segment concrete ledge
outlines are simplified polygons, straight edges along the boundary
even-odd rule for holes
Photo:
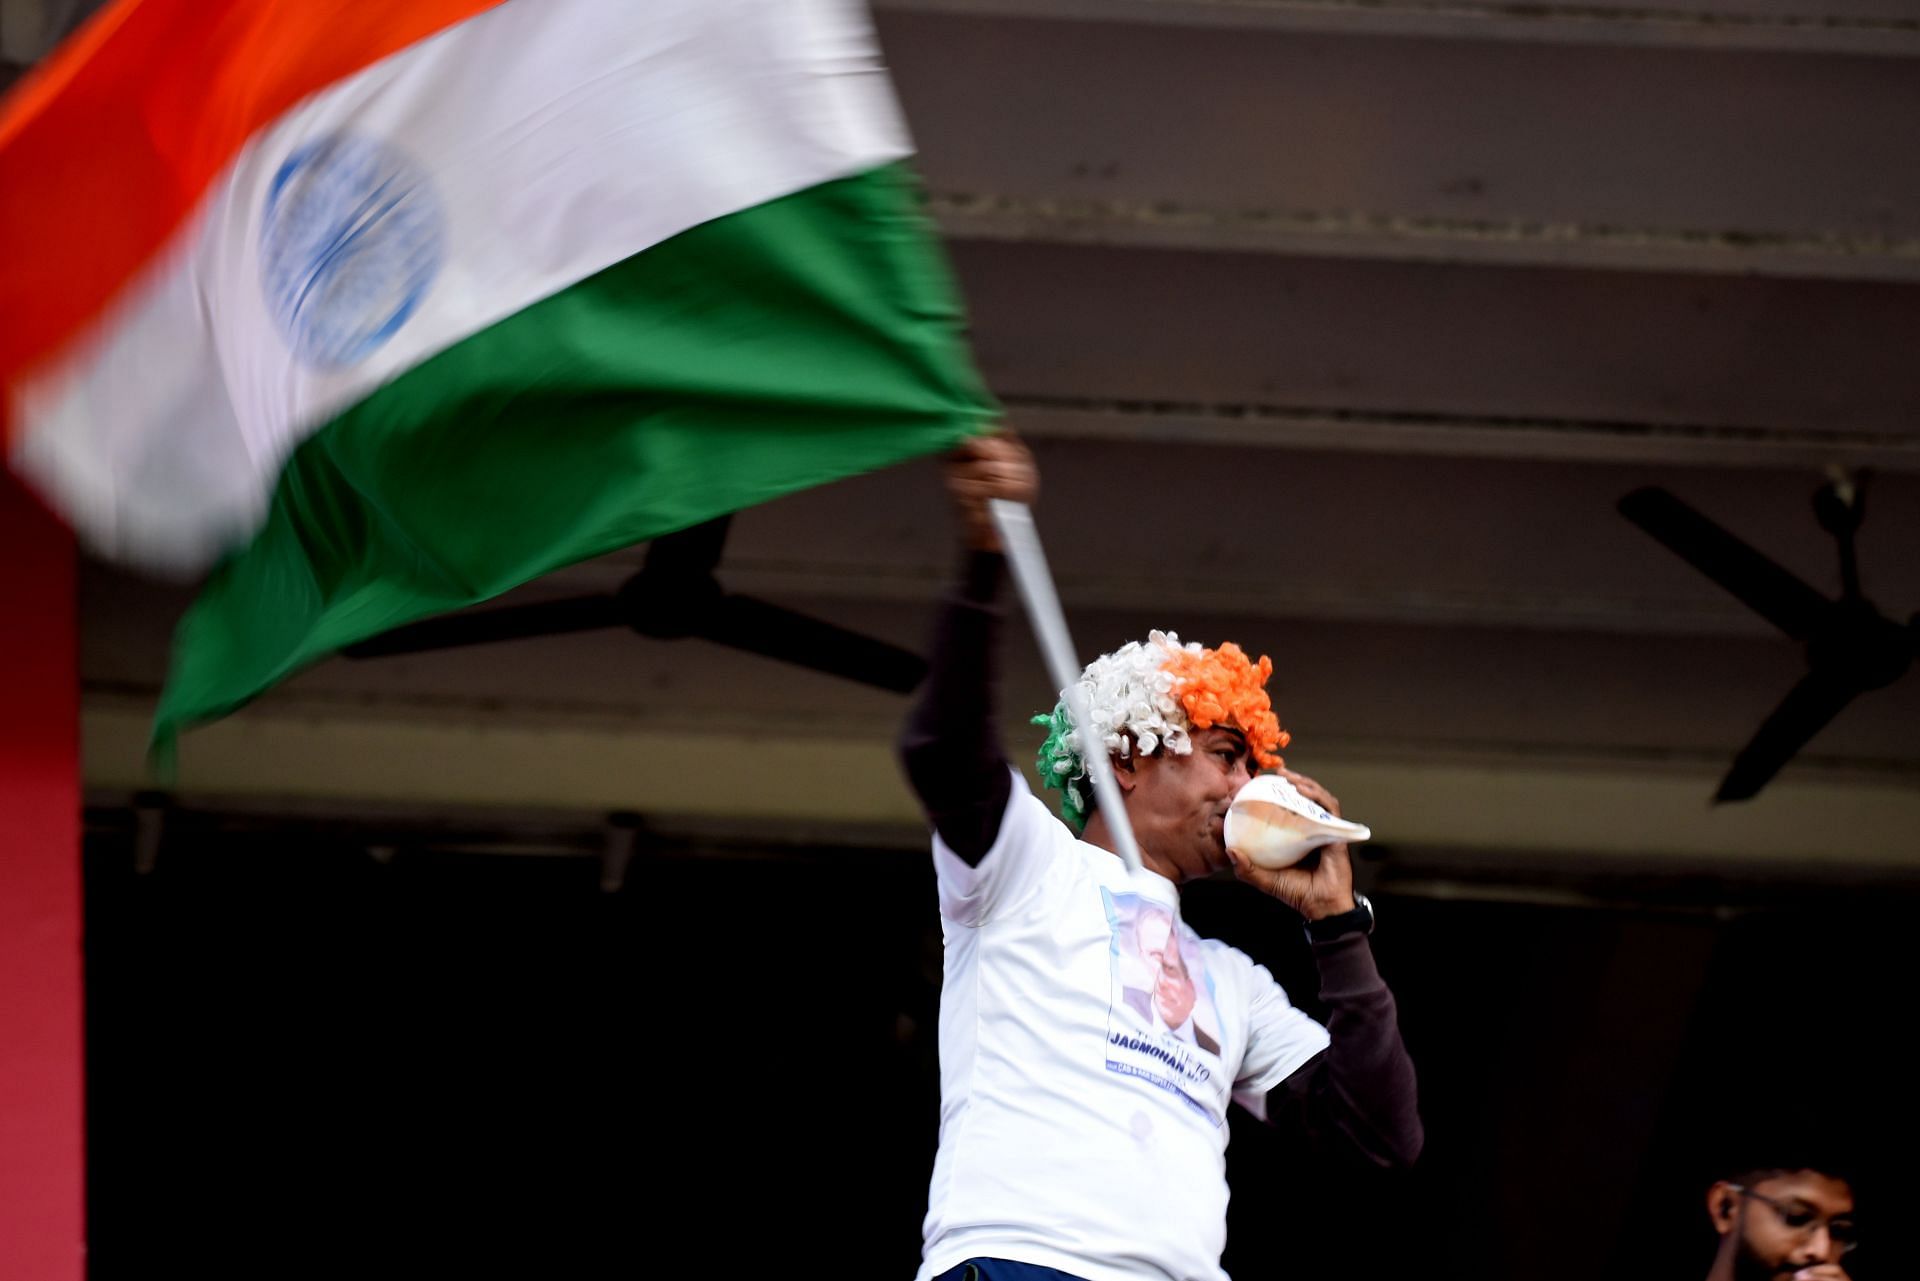
[[[200,795],[438,807],[601,811],[621,809],[761,827],[770,822],[914,825],[920,821],[885,740],[774,738],[619,729],[493,725],[466,721],[278,717],[256,710],[188,735],[181,743],[175,787]],[[1370,753],[1365,759],[1323,755],[1310,766],[1387,845],[1672,862],[1676,871],[1697,867],[1774,866],[1899,869],[1920,866],[1920,792],[1905,776],[1791,770],[1754,802],[1717,808],[1708,804],[1717,772],[1693,763],[1644,764],[1537,757],[1391,760]],[[152,785],[144,758],[147,714],[129,707],[92,707],[83,713],[85,780],[92,789],[129,789]]]

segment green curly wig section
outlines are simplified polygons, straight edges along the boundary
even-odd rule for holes
[[[1076,832],[1084,830],[1089,814],[1088,799],[1083,787],[1087,780],[1086,768],[1076,745],[1073,724],[1063,700],[1050,713],[1034,716],[1030,722],[1048,731],[1036,757],[1036,768],[1045,786],[1061,790],[1060,811],[1062,819]]]

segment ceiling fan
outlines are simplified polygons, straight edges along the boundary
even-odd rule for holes
[[[1837,477],[1814,494],[1813,505],[1819,524],[1838,542],[1842,589],[1838,599],[1828,598],[1661,487],[1646,487],[1627,494],[1616,506],[1624,516],[1802,645],[1808,670],[1738,754],[1715,794],[1715,802],[1744,800],[1756,795],[1789,759],[1858,695],[1893,683],[1904,675],[1920,650],[1920,613],[1902,625],[1884,616],[1860,591],[1854,537],[1864,517],[1867,473]]]
[[[347,658],[364,659],[622,626],[657,639],[699,638],[898,693],[910,692],[925,674],[925,660],[911,651],[756,598],[725,592],[715,576],[731,517],[722,517],[656,538],[649,546],[642,568],[612,593],[455,613],[404,626],[344,649]]]

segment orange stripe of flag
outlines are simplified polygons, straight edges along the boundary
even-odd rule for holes
[[[309,95],[399,50],[502,2],[492,0],[116,0],[0,102],[0,349],[0,391],[71,342],[169,240],[248,139]],[[0,422],[0,439],[11,444],[12,430]]]

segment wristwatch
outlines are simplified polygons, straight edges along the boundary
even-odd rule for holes
[[[1305,932],[1310,943],[1327,942],[1355,933],[1371,935],[1375,924],[1375,915],[1369,899],[1363,894],[1356,892],[1354,896],[1356,906],[1347,912],[1304,922]]]

